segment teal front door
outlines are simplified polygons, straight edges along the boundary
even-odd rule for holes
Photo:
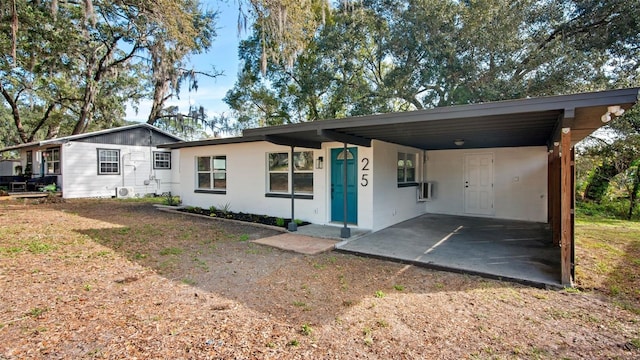
[[[345,189],[344,182],[344,161],[347,160],[347,184],[346,188],[347,196],[347,211],[346,218],[348,223],[357,224],[357,148],[348,148],[346,156],[343,148],[331,149],[331,221],[339,222],[343,222],[345,217],[344,210],[344,193]]]

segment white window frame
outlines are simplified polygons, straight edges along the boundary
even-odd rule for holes
[[[205,156],[195,156],[195,168],[196,172],[195,177],[195,189],[203,191],[227,191],[227,174],[228,164],[226,155],[207,155]],[[209,187],[200,187],[200,174],[209,174]],[[204,170],[199,169],[200,159],[208,158],[208,169]],[[221,160],[224,159],[224,169],[220,168],[216,168],[216,160]],[[223,186],[219,186],[220,182],[215,180],[222,180],[218,178],[220,175],[224,175],[224,181]]]
[[[120,175],[121,171],[121,164],[120,149],[115,149],[97,148],[97,167],[98,175]],[[117,171],[103,171],[102,164],[116,164]],[[101,154],[104,152],[114,152],[116,156],[114,162],[113,158],[102,160]]]
[[[171,169],[171,152],[167,152],[155,151],[157,152],[153,152],[154,159],[153,168],[155,169],[164,170]],[[168,157],[165,159],[158,159],[159,154],[160,155]],[[165,165],[160,165],[162,164],[167,164]]]
[[[416,174],[418,169],[417,164],[418,155],[416,153],[404,152],[398,152],[397,160],[396,165],[397,172],[399,172],[401,167],[400,162],[402,162],[402,170],[403,174],[402,179],[397,176],[397,184],[413,184],[417,182],[417,178]],[[408,179],[408,169],[413,169],[413,179]],[[408,168],[409,159],[411,162],[412,166]]]

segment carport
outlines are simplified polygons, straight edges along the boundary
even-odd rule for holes
[[[433,214],[426,214],[377,232],[337,244],[336,249],[340,251],[378,258],[393,260],[415,265],[442,270],[474,274],[487,277],[513,281],[539,287],[560,287],[560,248],[553,245],[550,227],[546,224],[518,221]]]
[[[386,249],[386,253],[407,251],[407,261],[424,258],[436,265],[435,254],[443,254],[442,259],[449,265],[463,258],[467,262],[476,261],[480,268],[479,273],[485,272],[481,266],[494,268],[521,267],[523,273],[534,269],[525,267],[534,262],[552,267],[548,279],[540,277],[536,281],[543,283],[551,282],[571,286],[574,279],[574,145],[635,104],[638,99],[638,88],[545,97],[446,107],[416,111],[375,115],[245,130],[242,135],[284,145],[317,148],[325,141],[343,142],[345,148],[350,144],[368,147],[373,139],[427,151],[459,149],[470,151],[477,149],[546,146],[548,151],[546,212],[548,217],[548,229],[543,226],[551,245],[549,254],[543,254],[534,260],[521,257],[540,244],[527,239],[526,232],[523,237],[507,235],[513,230],[525,225],[515,225],[490,217],[468,218],[462,228],[439,228],[440,221],[424,221],[438,231],[418,224],[414,227],[433,236],[422,237],[397,236],[412,231],[411,220],[342,246],[343,250],[357,251],[356,247]],[[492,255],[483,260],[490,263],[483,265],[470,256],[480,248],[468,251],[473,242],[482,241],[486,244],[502,244],[514,251],[501,255],[498,246],[486,252]],[[420,239],[425,242],[412,245],[409,239]],[[341,237],[348,238],[350,231],[342,231]],[[347,202],[345,195],[344,208],[346,214]],[[348,230],[346,219],[343,230]]]

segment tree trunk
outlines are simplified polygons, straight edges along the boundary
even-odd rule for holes
[[[632,189],[630,193],[630,202],[629,211],[627,217],[628,220],[631,220],[636,206],[638,192],[640,189],[640,163],[635,169],[635,174],[633,178],[633,184]]]

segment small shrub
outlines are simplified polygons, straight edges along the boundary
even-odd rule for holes
[[[300,344],[298,340],[294,339],[290,341],[289,341],[288,345],[291,346],[299,346],[299,344]]]
[[[376,290],[375,297],[378,298],[384,298],[386,295],[383,291],[379,290],[377,292]]]
[[[282,218],[277,218],[276,221],[276,225],[280,227],[284,227],[285,223],[285,220]]]
[[[224,204],[218,205],[218,208],[222,213],[227,214],[231,211],[231,205],[230,203],[226,203]]]
[[[170,206],[177,206],[181,204],[181,200],[180,197],[171,195],[171,192],[166,192],[168,193],[164,193],[164,204]]]
[[[396,284],[395,286],[394,284],[394,289],[398,291],[402,291],[404,290],[404,286],[402,285]]]
[[[216,215],[212,214],[218,210],[216,206],[212,205],[211,207],[210,205],[209,211],[212,213],[211,216],[215,216]]]

